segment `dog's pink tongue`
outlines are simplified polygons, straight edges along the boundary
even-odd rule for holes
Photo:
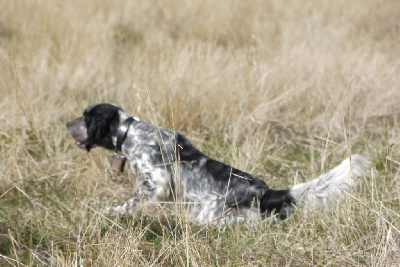
[[[75,141],[76,146],[81,149],[84,149],[85,148],[85,144],[81,142],[77,141]]]

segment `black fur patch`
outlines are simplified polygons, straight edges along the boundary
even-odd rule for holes
[[[86,124],[88,137],[86,141],[86,148],[88,152],[95,145],[103,147],[107,149],[115,149],[111,138],[113,134],[115,135],[119,121],[118,111],[122,109],[118,107],[113,105],[103,103],[105,104],[98,104],[87,108],[84,112],[84,119]]]
[[[262,197],[260,200],[260,210],[262,213],[266,212],[270,215],[273,211],[274,212],[279,215],[280,219],[285,219],[288,215],[284,212],[284,208],[288,206],[293,206],[291,205],[296,204],[294,199],[293,198],[290,194],[289,190],[277,190],[269,189]]]

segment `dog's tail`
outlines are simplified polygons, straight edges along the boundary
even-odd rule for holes
[[[333,169],[308,182],[292,186],[288,190],[296,205],[302,207],[309,209],[324,209],[339,200],[344,193],[356,183],[356,178],[360,176],[370,167],[371,163],[369,160],[360,155],[356,154],[346,159],[339,165]]]

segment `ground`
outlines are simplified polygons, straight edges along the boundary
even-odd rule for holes
[[[396,0],[282,1],[218,1],[204,0],[180,1],[44,0],[40,1],[0,0],[0,265],[118,266],[157,265],[225,266],[286,265],[360,265],[399,266],[400,210],[400,141],[399,137],[400,83],[400,2]],[[128,171],[120,175],[109,170],[110,152],[96,148],[89,154],[76,148],[65,127],[66,122],[80,115],[85,106],[98,102],[113,102],[123,107],[125,111],[146,121],[182,132],[200,149],[212,157],[258,176],[273,188],[282,189],[315,177],[335,166],[350,154],[359,153],[370,159],[374,165],[343,201],[326,213],[308,213],[300,209],[288,220],[279,224],[268,224],[268,218],[252,223],[240,223],[227,226],[200,226],[187,221],[183,212],[171,214],[166,210],[144,211],[117,218],[103,215],[100,211],[109,205],[123,201],[132,193],[136,175]]]

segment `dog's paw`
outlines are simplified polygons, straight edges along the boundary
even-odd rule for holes
[[[132,213],[132,206],[128,205],[127,206],[125,202],[124,204],[121,205],[108,207],[103,210],[104,215],[105,214],[114,215],[131,215]]]

